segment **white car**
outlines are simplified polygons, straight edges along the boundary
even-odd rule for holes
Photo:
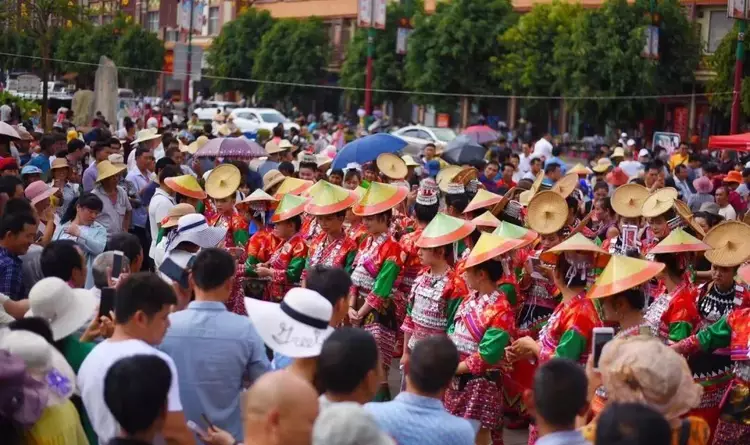
[[[407,126],[396,130],[390,133],[403,139],[409,144],[404,151],[410,154],[419,154],[424,147],[429,143],[435,144],[437,148],[442,149],[457,136],[455,132],[449,128],[430,127],[420,126]]]
[[[299,125],[293,122],[277,110],[270,108],[238,108],[231,111],[231,115],[234,119],[234,122],[242,132],[256,132],[260,129],[264,129],[270,131],[280,123],[282,124],[286,133],[292,128],[300,129]]]

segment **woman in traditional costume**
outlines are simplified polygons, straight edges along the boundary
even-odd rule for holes
[[[249,230],[252,234],[247,244],[245,266],[237,269],[238,279],[242,279],[245,295],[253,298],[262,299],[265,292],[267,280],[259,279],[255,271],[255,266],[262,263],[266,263],[281,244],[282,240],[275,235],[271,221],[272,213],[271,209],[278,201],[262,189],[257,189],[241,201],[237,203],[237,207],[249,222]]]
[[[649,191],[643,186],[633,183],[620,186],[616,189],[611,198],[611,206],[618,215],[617,224],[617,236],[604,240],[601,247],[612,255],[625,255],[632,251],[640,252],[641,245],[639,237],[643,204],[649,195]]]
[[[188,174],[188,175],[166,178],[165,183],[169,188],[175,192],[175,199],[177,203],[185,203],[194,207],[198,213],[204,214],[209,219],[210,214],[207,216],[204,212],[206,208],[203,202],[207,199],[207,195],[195,177]]]
[[[301,216],[309,199],[287,193],[281,200],[270,221],[274,224],[273,230],[275,236],[282,241],[271,255],[268,261],[254,266],[254,271],[257,276],[268,280],[264,297],[266,301],[280,302],[288,290],[299,285],[307,256],[308,250],[300,232],[301,223]]]
[[[399,305],[405,306],[404,296],[399,293],[396,286],[402,270],[401,255],[401,247],[389,233],[391,223],[392,209],[404,200],[409,192],[406,188],[376,182],[372,182],[363,197],[353,208],[353,213],[362,217],[368,233],[361,244],[354,262],[352,277],[353,286],[350,295],[350,306],[349,317],[352,325],[361,326],[375,336],[384,370],[384,377],[388,374],[396,343],[396,333],[399,328],[398,317]],[[390,398],[387,382],[383,381],[376,400],[386,400]]]
[[[496,286],[503,273],[502,263],[495,258],[521,245],[524,241],[506,239],[487,233],[483,233],[466,261],[465,277],[471,293],[462,301],[448,327],[448,335],[458,348],[460,361],[455,376],[445,394],[444,400],[446,409],[452,414],[469,420],[477,432],[477,444],[502,444],[502,413],[503,401],[499,384],[501,371],[500,365],[505,355],[505,348],[511,344],[515,329],[515,315],[505,294]]]
[[[307,192],[310,197],[305,209],[306,213],[316,218],[317,224],[322,231],[310,241],[305,270],[317,265],[323,265],[333,267],[341,267],[350,274],[357,251],[357,244],[345,234],[344,225],[347,210],[359,200],[359,196],[354,192],[321,180],[311,187]],[[303,280],[306,273],[303,272]]]

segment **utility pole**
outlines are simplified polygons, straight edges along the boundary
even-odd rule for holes
[[[368,29],[367,40],[367,54],[365,86],[365,104],[364,108],[367,116],[372,114],[372,92],[373,64],[375,44],[376,29],[385,29],[386,13],[386,4],[387,0],[358,0],[358,27]]]
[[[184,83],[184,92],[183,101],[187,107],[191,104],[190,90],[191,68],[192,50],[192,37],[194,22],[194,14],[195,0],[190,0],[190,15],[187,39],[188,46],[187,47],[187,70]]]
[[[730,132],[730,134],[735,134],[739,133],[739,127],[741,94],[741,90],[744,67],[744,59],[745,55],[744,40],[747,27],[747,24],[745,20],[739,20],[739,26],[736,53],[736,59],[734,77],[734,83],[732,97]]]
[[[365,88],[365,111],[367,115],[372,115],[372,90],[373,68],[374,47],[375,33],[375,29],[371,27],[368,28],[367,49],[366,75]]]

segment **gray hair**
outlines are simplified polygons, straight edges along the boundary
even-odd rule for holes
[[[100,289],[109,286],[107,275],[107,269],[113,267],[114,251],[107,251],[98,255],[94,260],[92,264],[92,274],[95,287]],[[122,268],[121,272],[126,273],[130,273],[130,260],[123,254]]]

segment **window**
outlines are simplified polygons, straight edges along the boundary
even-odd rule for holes
[[[430,136],[430,134],[425,131],[421,130],[420,129],[417,133],[417,137],[420,139],[426,140],[430,140],[434,139]]]
[[[208,34],[213,35],[218,34],[219,30],[219,7],[210,7],[208,14]]]
[[[414,129],[412,129],[410,130],[405,131],[400,135],[407,137],[418,138],[419,131]]]
[[[714,53],[718,47],[718,46],[721,41],[733,27],[734,21],[733,19],[727,17],[727,13],[726,10],[718,10],[716,11],[710,11],[710,17],[708,39],[707,52]]]
[[[177,42],[179,39],[179,30],[175,29],[167,29],[165,35],[165,40],[169,42]]]
[[[159,14],[158,10],[153,12],[147,12],[147,29],[152,32],[158,33],[159,29]]]

